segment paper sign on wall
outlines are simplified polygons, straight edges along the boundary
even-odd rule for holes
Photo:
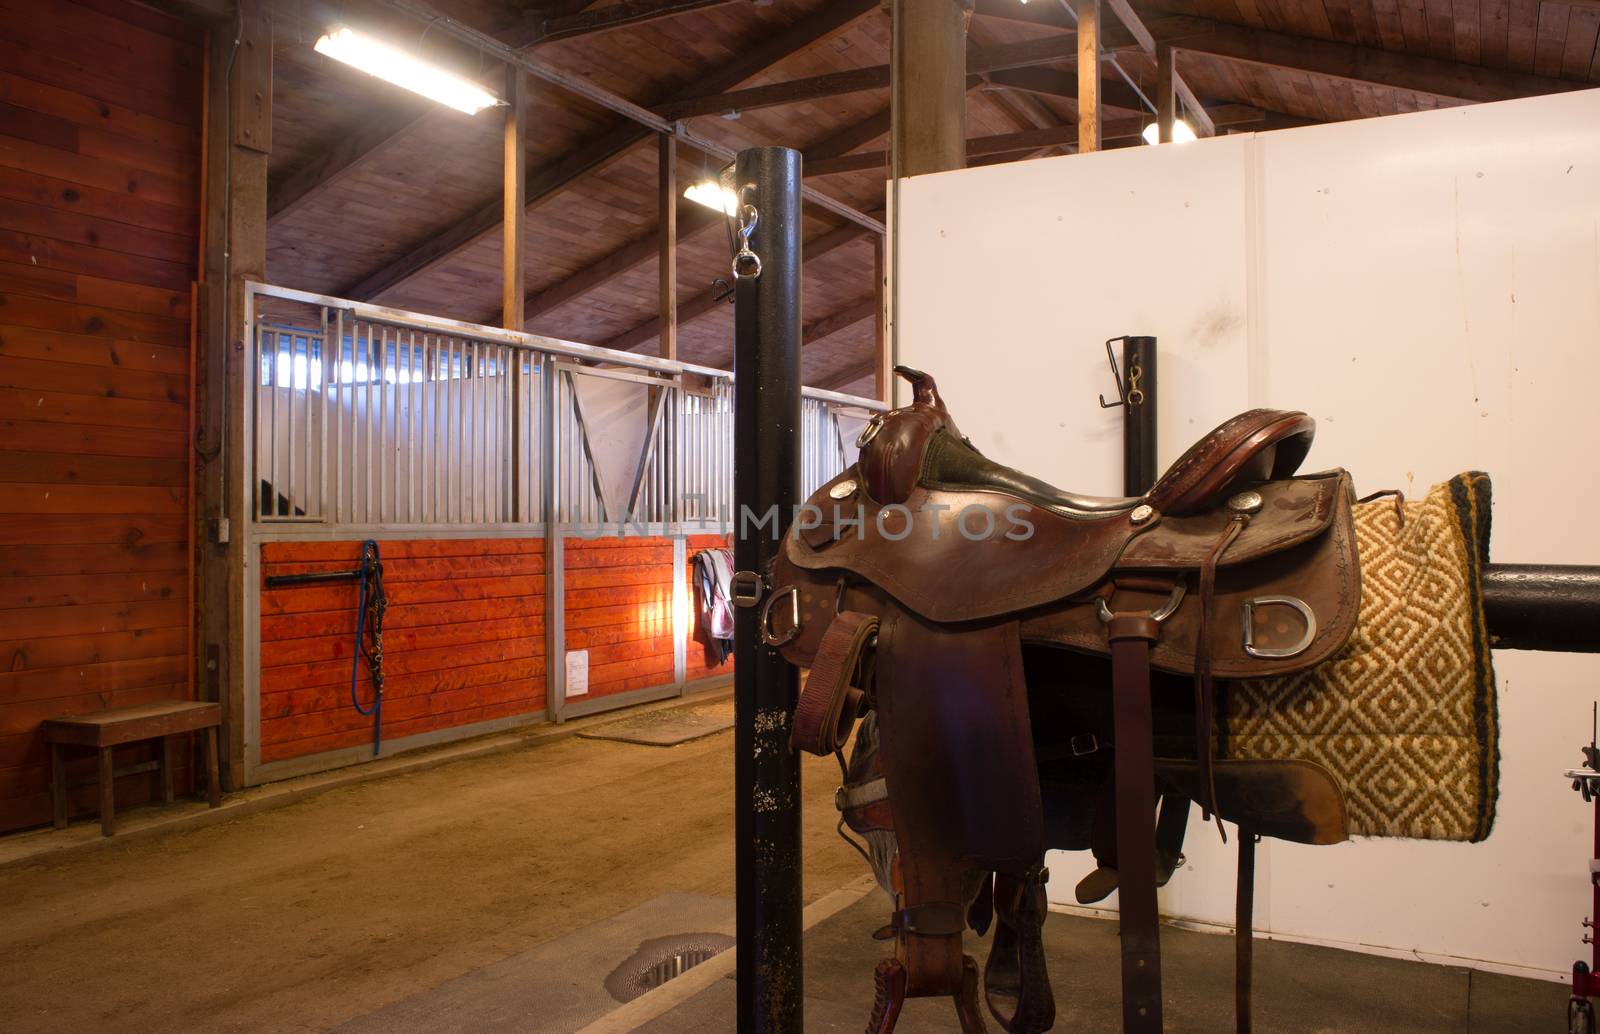
[[[569,698],[586,695],[588,691],[589,658],[587,650],[568,651],[565,655],[565,696]]]

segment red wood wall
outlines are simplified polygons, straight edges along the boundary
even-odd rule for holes
[[[674,682],[673,613],[673,541],[668,538],[644,537],[563,539],[566,650],[589,651],[589,689],[587,697],[568,697],[571,703]]]
[[[543,539],[459,539],[378,542],[389,603],[383,631],[385,690],[383,730],[384,741],[545,710]],[[353,582],[322,586],[261,589],[260,761],[268,763],[372,742],[372,718],[359,715],[349,702],[357,586]],[[262,545],[262,576],[355,568],[361,553],[361,542],[274,542]],[[361,662],[356,691],[365,707],[373,697],[365,661]]]
[[[0,831],[49,820],[47,751],[37,728],[48,717],[186,695],[189,616],[185,554],[190,284],[196,275],[202,83],[202,37],[181,22],[124,0],[0,0]],[[155,788],[152,774],[118,781],[118,803],[134,803]],[[77,791],[79,807],[92,810],[93,788]],[[131,751],[119,753],[119,764],[147,758]]]

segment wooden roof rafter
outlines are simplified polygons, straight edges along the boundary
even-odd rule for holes
[[[877,7],[876,0],[840,0],[796,22],[666,100],[730,88],[756,76],[779,63],[814,46]],[[430,234],[401,255],[348,286],[340,294],[359,300],[371,300],[451,258],[499,227],[503,208],[499,197],[487,199],[479,209],[443,234]],[[631,121],[616,125],[550,163],[530,169],[526,193],[528,208],[533,209],[589,172],[608,164],[653,136],[651,129]]]
[[[594,261],[559,283],[538,292],[530,292],[525,305],[526,319],[530,321],[537,316],[585,295],[657,257],[659,240],[658,229],[653,229]],[[679,216],[676,238],[680,244],[721,223],[721,214],[694,203],[687,217]],[[815,151],[837,147],[840,138],[853,133],[857,126],[851,126],[802,153],[804,162],[816,160]],[[679,305],[679,326],[687,320],[710,311],[710,306],[692,305],[693,315],[686,315],[691,305]],[[660,323],[658,319],[649,321],[652,337],[659,335]],[[879,114],[862,121],[869,128],[879,125]],[[867,230],[855,223],[856,227],[864,234]],[[610,347],[631,347],[636,341],[626,346],[614,345]]]

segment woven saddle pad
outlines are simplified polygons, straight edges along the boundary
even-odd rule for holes
[[[1422,501],[1401,504],[1391,497],[1354,505],[1353,514],[1361,565],[1361,603],[1358,625],[1344,649],[1323,664],[1291,677],[1231,682],[1219,709],[1223,716],[1217,744],[1220,756],[1256,759],[1300,758],[1322,764],[1343,784],[1352,834],[1476,842],[1488,836],[1494,819],[1499,763],[1496,687],[1480,593],[1482,568],[1487,559],[1491,486],[1487,474],[1469,471],[1431,489]]]

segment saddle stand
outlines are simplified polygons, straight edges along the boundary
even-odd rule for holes
[[[1315,423],[1302,413],[1254,410],[1229,420],[1197,443],[1141,498],[1100,498],[1061,490],[983,457],[956,428],[930,376],[901,367],[914,389],[911,405],[876,417],[861,434],[859,461],[812,496],[774,565],[759,621],[765,641],[810,672],[794,716],[794,746],[819,754],[842,753],[857,718],[867,714],[840,798],[843,821],[875,844],[889,837],[890,848],[870,855],[896,905],[882,937],[893,937],[895,954],[878,965],[869,1033],[890,1032],[907,996],[952,996],[964,1031],[982,1031],[976,961],[962,950],[963,931],[995,932],[983,979],[986,1004],[1003,1030],[1026,1034],[1050,1030],[1056,1013],[1043,953],[1046,848],[1095,848],[1101,868],[1079,887],[1086,900],[1120,890],[1124,1030],[1144,1034],[1162,1030],[1157,885],[1172,874],[1187,809],[1165,808],[1157,841],[1156,796],[1191,800],[1240,826],[1239,1027],[1249,1030],[1250,906],[1255,834],[1320,844],[1344,840],[1348,829],[1340,786],[1312,762],[1215,760],[1216,680],[1278,676],[1319,664],[1343,645],[1354,627],[1360,596],[1347,473],[1291,477],[1308,450]],[[1101,708],[1109,660],[1109,714]]]

